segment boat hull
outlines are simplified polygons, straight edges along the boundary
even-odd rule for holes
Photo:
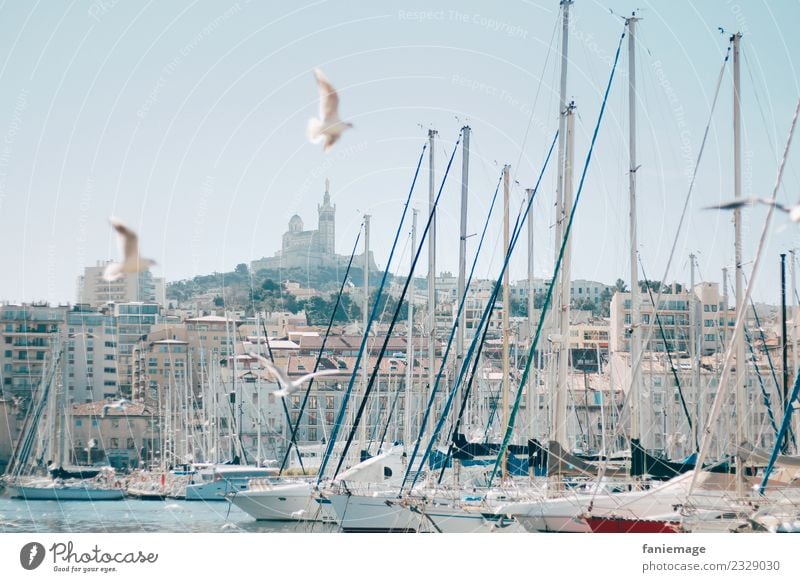
[[[124,491],[121,489],[99,489],[88,487],[71,486],[65,487],[43,487],[21,486],[12,486],[8,488],[12,497],[30,500],[82,501],[112,501],[124,499]]]
[[[327,502],[319,503],[312,495],[312,486],[304,482],[285,485],[279,485],[266,489],[253,489],[237,492],[227,497],[232,503],[259,521],[311,521],[332,522],[335,518]]]
[[[433,529],[423,527],[424,515],[420,512],[416,512],[405,506],[395,503],[393,495],[390,499],[387,495],[376,494],[371,496],[363,495],[333,494],[327,496],[330,500],[338,522],[340,526],[341,531],[353,533],[414,533],[423,529]]]

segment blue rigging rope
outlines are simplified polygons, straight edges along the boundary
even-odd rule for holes
[[[447,166],[437,195],[434,201],[424,230],[407,278],[402,291],[398,299],[396,308],[389,326],[379,353],[377,357],[363,397],[335,471],[333,476],[335,480],[343,464],[361,418],[374,385],[379,368],[401,309],[403,301],[413,277],[414,271],[428,233],[436,213],[436,210],[454,158],[461,141],[461,132],[459,132],[458,138],[455,144]]]
[[[795,401],[800,393],[800,373],[798,373],[796,378],[791,397],[787,403],[781,426],[776,439],[770,459],[764,473],[759,489],[759,494],[763,495],[769,477],[776,461],[786,434],[790,427],[791,417],[794,409],[791,403]]]
[[[529,199],[523,212],[518,214],[510,240],[508,249],[505,249],[505,259],[500,273],[495,283],[490,300],[485,308],[468,352],[462,364],[462,368],[457,381],[451,391],[427,446],[426,450],[420,463],[420,469],[415,476],[412,482],[413,487],[427,459],[430,455],[433,445],[444,424],[449,409],[463,379],[478,342],[480,330],[484,328],[484,337],[488,326],[488,321],[496,300],[513,251],[521,233],[522,226],[529,215],[534,200],[558,138],[558,132],[556,132],[552,141],[532,194]],[[474,379],[474,369],[472,378]]]
[[[325,334],[318,353],[312,373],[316,373],[323,355],[335,318],[354,258],[361,235],[363,225],[359,229],[342,281],[336,301],[331,314]],[[313,376],[307,386],[298,414],[297,421],[292,427],[291,439],[285,454],[279,471],[279,475],[284,471],[293,444],[297,450],[296,434],[301,422],[314,380]],[[298,449],[298,458],[302,467],[302,460]],[[270,339],[266,338],[268,347]],[[270,357],[272,357],[271,349],[270,351]],[[265,328],[265,337],[267,336]]]
[[[492,200],[489,211],[487,216],[470,272],[464,287],[464,293],[460,299],[459,305],[454,323],[452,325],[450,334],[438,373],[431,391],[428,404],[419,428],[419,433],[402,482],[401,491],[405,484],[415,461],[428,419],[434,403],[435,398],[456,331],[457,331],[461,314],[465,303],[465,299],[469,289],[474,272],[475,267],[482,247],[489,222],[496,200],[502,178],[501,172]]]
[[[340,428],[343,423],[347,407],[369,334],[372,323],[376,316],[393,257],[400,235],[402,227],[414,189],[427,146],[427,142],[423,145],[414,175],[405,203],[398,228],[396,233],[373,307],[365,330],[362,339],[351,377],[341,405],[318,473],[317,484],[321,481],[333,450]]]
[[[537,328],[535,336],[530,348],[525,368],[523,372],[509,419],[506,431],[494,466],[488,484],[490,488],[501,463],[510,440],[524,387],[528,377],[531,362],[540,337],[546,313],[550,303],[555,282],[560,270],[565,250],[569,237],[591,159],[617,66],[622,43],[627,32],[623,31],[618,44],[613,65],[603,99],[597,122],[594,130],[574,202],[563,238],[551,283],[548,289],[542,309],[542,313]]]

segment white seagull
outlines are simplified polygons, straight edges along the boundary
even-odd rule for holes
[[[339,370],[324,370],[310,373],[302,376],[296,379],[291,379],[281,370],[272,364],[270,360],[258,354],[251,352],[249,355],[253,358],[257,359],[262,366],[273,374],[277,378],[278,382],[283,388],[273,393],[277,396],[286,397],[299,390],[302,384],[317,376],[331,375],[338,374]]]
[[[309,118],[306,135],[312,143],[324,143],[324,151],[328,152],[345,130],[353,127],[352,123],[344,122],[339,118],[338,109],[339,100],[337,92],[320,69],[313,69],[320,95],[319,118]]]
[[[762,198],[744,198],[742,199],[733,201],[717,205],[706,207],[706,209],[730,210],[747,206],[751,206],[757,204],[772,206],[776,209],[788,214],[791,221],[796,223],[800,223],[800,204],[789,207],[770,199]]]
[[[121,410],[124,411],[128,405],[133,403],[131,401],[123,398],[113,403],[105,404],[102,408],[101,417],[105,417],[109,409]]]
[[[137,273],[145,271],[150,267],[157,263],[151,259],[143,258],[139,256],[138,237],[136,233],[116,218],[112,217],[110,221],[113,227],[118,232],[123,258],[121,263],[110,263],[103,272],[102,278],[106,281],[114,281],[118,279],[125,273]]]

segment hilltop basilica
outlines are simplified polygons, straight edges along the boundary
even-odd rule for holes
[[[252,262],[251,270],[254,274],[263,269],[294,269],[301,268],[334,267],[346,268],[349,256],[337,255],[335,251],[335,218],[336,206],[331,204],[329,189],[329,180],[326,179],[324,196],[322,204],[317,206],[318,214],[318,228],[314,230],[305,230],[302,218],[296,214],[290,218],[287,231],[282,235],[282,248],[272,257],[266,257]],[[354,265],[363,266],[363,254],[354,258]],[[371,251],[370,253],[370,270],[377,270]]]

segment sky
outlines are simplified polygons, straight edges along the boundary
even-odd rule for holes
[[[467,232],[480,233],[503,163],[512,165],[511,219],[538,175],[557,126],[561,33],[558,1],[372,3],[360,2],[148,2],[89,0],[60,3],[5,1],[0,12],[0,300],[75,302],[77,278],[86,266],[118,256],[117,242],[107,218],[117,216],[139,232],[142,255],[158,261],[153,273],[172,281],[218,271],[276,253],[290,217],[297,212],[312,230],[327,177],[336,209],[336,251],[349,254],[365,212],[372,216],[371,248],[380,267],[384,267],[428,128],[436,128],[435,168],[438,185],[462,125],[472,127]],[[734,265],[732,216],[703,207],[733,198],[732,67],[726,66],[714,115],[710,108],[731,33],[742,31],[742,188],[745,196],[770,196],[800,89],[794,55],[800,54],[800,38],[790,31],[800,17],[798,2],[577,0],[571,7],[568,95],[576,104],[575,148],[576,186],[584,165],[624,23],[622,17],[637,9],[638,251],[648,279],[663,279],[674,240],[676,254],[665,280],[689,282],[689,253],[698,255],[698,280],[720,281],[722,268]],[[571,276],[612,283],[619,277],[629,282],[627,45],[623,47],[576,213],[573,235]],[[328,154],[305,138],[306,122],[317,113],[318,97],[312,70],[321,67],[339,92],[341,116],[355,125]],[[437,271],[457,271],[462,152],[458,152],[442,193],[437,238]],[[799,246],[796,226],[784,215],[774,217],[753,291],[755,300],[776,304],[779,299],[779,254]],[[551,166],[545,173],[533,210],[535,275],[546,278],[553,271],[555,174]],[[501,264],[502,215],[494,211],[475,276],[496,277]],[[749,276],[767,209],[755,207],[744,212],[744,262]],[[800,184],[798,144],[790,154],[778,200],[794,204]],[[682,206],[709,116],[710,131],[681,234],[677,234]],[[428,204],[427,162],[412,196],[424,226]],[[404,226],[392,271],[407,273],[410,256],[408,222]],[[527,260],[524,247],[512,259],[511,279],[525,278]],[[468,238],[470,258],[479,237]],[[428,269],[424,252],[416,273]]]

